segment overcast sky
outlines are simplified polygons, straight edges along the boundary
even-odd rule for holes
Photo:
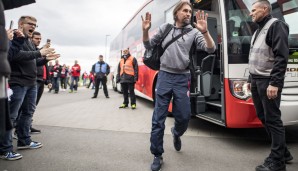
[[[17,21],[21,15],[30,15],[36,17],[38,27],[36,30],[42,34],[42,41],[41,45],[45,44],[47,38],[51,39],[52,47],[55,48],[57,53],[61,54],[60,64],[65,64],[72,66],[76,58],[83,68],[83,70],[89,71],[91,67],[98,59],[98,55],[101,54],[105,56],[105,54],[109,55],[109,43],[119,34],[121,30],[128,21],[147,0],[36,0],[36,3],[15,9],[5,11],[6,25],[7,29],[11,19],[14,21],[14,28],[17,28]],[[106,40],[106,35],[111,35],[107,37],[107,48],[105,48]]]

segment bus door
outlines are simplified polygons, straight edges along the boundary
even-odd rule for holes
[[[220,15],[219,6],[218,0],[207,0],[195,1],[195,0],[190,2],[192,3],[194,8],[194,14],[198,9],[203,10],[208,13],[208,28],[209,32],[213,39],[217,48],[216,52],[213,54],[209,54],[203,51],[196,50],[192,55],[193,63],[195,67],[195,72],[192,73],[191,94],[191,104],[192,114],[198,117],[220,125],[225,126],[225,114],[224,97],[223,70],[222,63],[223,63],[221,51],[222,38],[222,27]]]

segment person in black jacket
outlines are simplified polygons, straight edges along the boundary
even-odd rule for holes
[[[37,66],[37,93],[36,106],[37,106],[42,95],[44,90],[44,85],[46,85],[51,84],[49,76],[48,67],[46,63],[45,65],[39,66]],[[32,35],[32,41],[35,46],[36,50],[39,50],[38,45],[39,47],[42,38],[40,33],[36,31],[34,31]],[[30,131],[32,133],[40,133],[41,131],[31,126]],[[50,47],[50,44],[48,43],[42,48],[46,47]]]
[[[37,21],[35,17],[29,16],[21,16],[18,22],[18,28],[22,31],[25,36],[24,42],[19,51],[8,57],[11,69],[11,73],[9,81],[9,85],[13,92],[10,103],[10,117],[11,121],[14,125],[18,125],[16,130],[18,138],[17,147],[19,149],[34,149],[42,147],[41,143],[32,141],[29,132],[31,124],[31,119],[36,107],[36,97],[37,93],[36,80],[37,71],[36,66],[44,65],[48,60],[52,60],[57,58],[60,56],[58,54],[54,54],[54,48],[44,48],[37,51],[31,40],[32,34],[35,30]],[[0,148],[1,158],[10,160],[22,158],[20,155],[14,157],[4,156],[8,153],[13,153],[12,136],[12,131],[8,129],[0,139]],[[22,111],[21,112],[18,118],[18,111]]]
[[[7,54],[8,48],[8,41],[5,29],[5,23],[4,10],[12,9],[15,8],[33,3],[35,3],[35,0],[0,0],[0,34],[1,32],[0,39],[0,91],[4,90],[4,92],[0,92],[0,144],[1,143],[4,135],[7,131],[12,129],[11,120],[10,122],[9,112],[8,99],[6,93],[6,89],[7,85],[6,84],[6,80],[9,76],[11,72],[11,71],[7,58],[8,52]],[[1,146],[0,149],[0,158],[2,158],[8,160],[16,160],[22,158],[22,155],[19,154],[12,151],[13,150],[9,151],[2,150]],[[4,95],[3,98],[1,95]]]
[[[43,93],[44,89],[44,85],[48,85],[51,84],[51,80],[50,79],[48,66],[46,63],[45,65],[39,66],[37,66],[37,87],[38,91],[37,96],[36,105],[38,105],[40,99]],[[40,33],[36,31],[34,31],[32,37],[32,41],[36,48],[36,50],[41,50],[38,47],[40,44],[42,38]],[[41,48],[41,49],[43,48],[50,47],[50,44],[48,43]]]
[[[123,52],[123,54],[120,61],[118,65],[118,72],[116,77],[117,79],[116,81],[121,83],[123,93],[124,101],[122,105],[118,108],[124,108],[128,107],[129,102],[128,97],[128,91],[129,91],[131,103],[131,107],[132,109],[136,109],[136,99],[134,90],[135,86],[135,84],[138,80],[138,64],[136,58],[132,57],[128,49],[124,49]]]
[[[95,78],[95,89],[94,96],[91,98],[97,98],[100,83],[102,83],[104,94],[105,94],[106,98],[109,98],[107,87],[107,77],[110,72],[110,66],[106,63],[104,62],[103,57],[102,55],[99,55],[99,61],[92,66],[92,73],[94,74]]]
[[[265,160],[263,164],[256,167],[256,171],[269,171],[273,170],[275,171],[286,170],[285,162],[290,162],[293,158],[286,146],[285,139],[285,131],[281,117],[280,105],[281,99],[281,92],[283,87],[289,52],[288,41],[289,30],[288,25],[284,22],[275,18],[270,15],[272,8],[270,2],[266,0],[256,0],[253,4],[250,16],[252,16],[252,20],[259,25],[259,29],[254,34],[251,44],[251,48],[249,58],[249,70],[250,74],[248,83],[250,83],[248,87],[251,91],[253,100],[257,115],[258,116],[272,141],[270,154]]]

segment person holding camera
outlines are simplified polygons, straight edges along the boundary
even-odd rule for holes
[[[35,17],[31,16],[21,16],[18,22],[18,29],[22,31],[25,36],[24,41],[19,51],[14,52],[10,55],[8,57],[11,69],[11,75],[9,81],[9,85],[13,92],[9,106],[10,108],[10,119],[13,124],[18,126],[16,130],[18,138],[17,147],[19,149],[36,149],[42,147],[42,144],[38,142],[32,141],[29,132],[31,124],[32,116],[35,110],[36,106],[37,86],[36,88],[37,66],[43,65],[49,61],[57,58],[61,55],[55,54],[55,53],[53,48],[44,48],[40,50],[36,50],[31,40],[30,39],[37,25],[36,26],[37,21]],[[0,157],[7,160],[15,160],[23,157],[19,154],[13,152],[12,137],[12,130],[8,130],[0,138]],[[15,40],[12,40],[12,46],[15,42]],[[18,111],[21,111],[19,117],[18,116]]]
[[[39,102],[44,91],[44,85],[48,85],[51,86],[51,80],[49,76],[49,72],[47,64],[41,66],[37,66],[37,93],[36,106],[37,106]],[[48,41],[42,48],[38,48],[38,47],[40,44],[42,38],[40,32],[34,31],[32,35],[32,42],[37,50],[39,50],[43,48],[47,48],[50,47],[50,43]],[[34,128],[33,128],[31,124],[30,132],[33,133],[41,133],[41,130]]]
[[[5,27],[5,23],[4,10],[12,9],[15,8],[33,3],[35,3],[35,0],[0,0],[0,46],[0,92],[0,144],[4,140],[4,136],[8,131],[12,130],[12,123],[11,125],[9,106],[7,92],[7,79],[11,73],[11,69],[8,60],[8,54],[14,54],[7,51],[9,48],[8,43],[8,39],[12,40],[15,32],[17,38],[24,37],[23,33],[19,31],[14,31],[12,28],[12,22],[10,27],[6,32]],[[16,160],[22,158],[22,155],[11,150],[3,150],[0,145],[0,158],[7,160]],[[20,47],[14,47],[18,49],[16,52],[20,50]],[[19,44],[20,46],[23,44]]]
[[[129,103],[128,94],[129,91],[131,103],[131,107],[132,109],[136,109],[136,99],[134,90],[135,84],[138,80],[138,64],[136,58],[135,58],[130,54],[129,49],[124,49],[123,52],[123,54],[120,61],[118,65],[118,69],[117,78],[116,82],[121,84],[124,99],[123,104],[118,108],[127,108]]]
[[[95,90],[94,94],[92,98],[97,98],[100,83],[102,84],[104,93],[107,99],[108,98],[109,98],[107,87],[107,76],[109,75],[110,71],[110,67],[103,59],[103,55],[99,55],[99,61],[92,66],[92,73],[94,74],[95,80]]]
[[[181,1],[174,7],[173,14],[174,23],[171,30],[162,43],[162,47],[164,48],[166,44],[176,37],[182,36],[166,48],[160,59],[160,68],[157,79],[155,95],[155,106],[152,118],[151,143],[150,151],[154,155],[154,159],[151,168],[154,171],[160,170],[163,160],[162,155],[164,151],[163,146],[163,139],[165,127],[165,122],[168,112],[168,108],[171,101],[172,101],[173,107],[172,112],[175,119],[175,125],[171,129],[173,137],[173,143],[176,151],[181,151],[181,137],[187,129],[189,120],[191,115],[189,91],[191,78],[190,71],[190,59],[189,52],[194,42],[196,48],[212,54],[215,50],[215,44],[209,33],[207,26],[207,22],[208,14],[199,10],[196,14],[196,23],[194,23],[195,29],[190,24],[192,13],[192,5],[186,1]],[[147,11],[145,19],[142,16],[143,43],[146,49],[150,49],[159,43],[160,43],[166,28],[170,24],[165,24],[159,27],[158,32],[149,40],[149,30],[151,26],[151,14]]]

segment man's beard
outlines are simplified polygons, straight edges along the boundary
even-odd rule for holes
[[[190,24],[190,19],[184,19],[183,22],[184,27],[185,26]]]

